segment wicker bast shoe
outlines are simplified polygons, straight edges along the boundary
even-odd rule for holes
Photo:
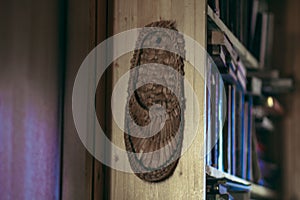
[[[152,27],[144,29],[140,32],[136,45],[137,49],[134,53],[131,63],[131,69],[136,69],[131,71],[130,76],[128,92],[128,105],[126,111],[124,139],[128,156],[132,169],[137,176],[143,180],[151,182],[161,181],[169,177],[174,171],[177,165],[181,152],[183,137],[183,113],[185,105],[184,98],[184,84],[183,80],[184,70],[184,64],[183,60],[185,54],[183,37],[176,29],[174,21],[158,21],[150,24],[145,27]],[[146,48],[149,46],[157,48]]]

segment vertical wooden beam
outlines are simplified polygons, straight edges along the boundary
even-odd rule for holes
[[[282,135],[283,141],[276,147],[277,151],[282,151],[282,167],[283,165],[282,174],[282,199],[300,199],[300,192],[298,188],[300,174],[299,142],[300,138],[299,125],[300,91],[299,83],[300,79],[300,73],[299,68],[300,60],[299,56],[300,50],[299,44],[300,40],[300,21],[298,20],[300,16],[300,2],[296,0],[290,0],[283,2],[278,0],[274,2],[275,21],[274,56],[273,65],[279,69],[283,76],[293,76],[295,80],[295,92],[283,96],[284,101],[285,113],[282,125]]]
[[[63,156],[62,199],[92,199],[93,183],[92,184],[93,177],[93,158],[86,150],[79,138],[73,121],[72,110],[72,94],[74,81],[78,70],[85,57],[87,56],[89,52],[95,45],[95,0],[86,1],[84,0],[77,0],[73,1],[69,1],[67,11],[68,15],[67,18],[68,22],[67,33],[67,42],[66,75],[65,92],[64,125],[64,136]]]
[[[96,105],[95,105],[99,123],[100,123],[103,130],[109,138],[109,129],[111,121],[110,112],[110,99],[111,71],[109,68],[104,74],[98,84],[96,94]],[[112,15],[113,11],[112,4],[113,1],[105,0],[96,0],[95,9],[96,12],[95,17],[95,47],[102,42],[110,36],[112,32]],[[99,200],[102,199],[109,199],[109,193],[107,187],[108,182],[109,184],[109,177],[108,168],[96,159],[94,158],[93,193],[93,199]],[[94,134],[99,134],[98,132]]]
[[[205,195],[205,178],[203,149],[204,137],[204,121],[200,116],[199,129],[197,135],[193,143],[186,153],[181,158],[177,167],[173,175],[168,179],[159,183],[148,183],[141,180],[133,174],[112,170],[111,171],[110,194],[112,199],[204,199]],[[141,27],[151,22],[161,19],[165,19],[176,20],[178,29],[185,34],[193,38],[205,47],[206,43],[206,1],[202,0],[154,0],[150,1],[130,0],[128,1],[114,0],[114,19],[113,23],[114,27],[114,34],[134,28]],[[185,63],[185,67],[186,77],[199,97],[198,100],[200,109],[202,115],[204,111],[204,79],[196,75],[195,70],[189,63]],[[113,86],[122,75],[128,71],[130,64],[131,53],[121,57],[114,62],[113,71]],[[112,142],[124,149],[123,132],[112,122]],[[200,55],[191,55],[195,58],[199,59]],[[204,56],[200,60],[204,61]]]

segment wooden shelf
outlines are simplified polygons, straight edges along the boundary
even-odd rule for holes
[[[225,33],[230,41],[233,45],[237,52],[239,53],[240,57],[247,68],[257,69],[259,68],[259,64],[257,60],[247,49],[236,37],[222,21],[213,11],[208,5],[207,13],[209,17],[217,28]]]
[[[275,191],[272,190],[268,188],[255,184],[252,183],[251,186],[251,196],[256,197],[261,197],[273,199],[277,197],[278,197],[278,196]]]
[[[250,182],[243,179],[229,174],[218,170],[218,169],[215,168],[210,166],[206,166],[206,174],[212,177],[217,178],[225,178],[231,181],[242,184],[251,186],[251,196],[254,197],[258,197],[270,199],[276,198],[277,196],[276,192],[272,190],[267,188]]]
[[[247,185],[251,185],[251,183],[243,179],[229,174],[218,170],[218,169],[215,168],[210,166],[206,166],[206,174],[212,177],[217,178],[225,178],[231,181],[242,184]]]

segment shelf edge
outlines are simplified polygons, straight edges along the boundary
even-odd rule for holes
[[[251,182],[247,181],[243,179],[227,173],[220,171],[217,169],[211,166],[207,166],[206,164],[206,174],[215,178],[225,178],[231,181],[246,185],[250,185],[251,187],[250,191],[251,195],[251,196],[256,197],[271,198],[275,198],[277,197],[277,193],[274,191],[270,189],[263,186],[258,185]]]

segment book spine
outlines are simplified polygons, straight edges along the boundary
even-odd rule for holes
[[[212,154],[211,156],[212,144],[211,139],[212,118],[211,111],[212,113],[211,100],[212,84],[211,79],[212,81],[212,76],[211,72],[212,64],[211,60],[208,60],[207,63],[208,67],[206,73],[206,80],[207,88],[210,88],[206,90],[207,95],[206,96],[207,99],[206,100],[207,105],[206,114],[207,117],[206,124],[207,131],[206,136],[206,164],[210,166],[212,165]]]
[[[245,101],[244,102],[244,118],[243,123],[244,121],[243,130],[243,147],[242,158],[243,156],[242,163],[243,163],[242,170],[242,178],[245,179],[247,178],[247,163],[248,145],[248,108],[249,104],[247,100],[246,102],[246,97],[244,97]]]
[[[252,137],[253,117],[252,113],[253,103],[253,97],[251,96],[249,96],[248,103],[248,137],[248,141],[247,147],[248,145],[247,163],[247,178],[248,180],[252,180],[253,179],[252,174]]]
[[[235,156],[236,148],[235,134],[236,128],[235,130],[236,124],[236,118],[235,114],[236,108],[235,109],[236,105],[236,86],[234,85],[232,85],[231,90],[232,88],[231,95],[231,128],[232,126],[231,133],[231,173],[234,175],[236,175],[236,154]]]
[[[227,150],[226,148],[227,154],[227,162],[228,164],[227,171],[230,175],[231,173],[231,150],[232,146],[231,142],[232,123],[231,115],[232,111],[232,86],[230,85],[228,85],[227,90],[227,109]]]
[[[243,135],[244,113],[243,91],[239,86],[236,90],[236,134],[235,133],[236,139],[236,175],[240,177],[242,177],[243,171],[242,173],[243,165],[243,141],[244,133]]]
[[[218,87],[217,80],[217,72],[216,74],[212,68],[211,71],[211,91],[210,89],[211,95],[210,94],[211,100],[211,127],[210,142],[212,150],[211,149],[212,162],[211,166],[216,167],[217,169],[218,165],[218,126],[217,128],[218,120],[218,114],[217,95],[218,97],[217,88]]]
[[[223,110],[225,107],[223,99],[224,95],[224,90],[225,90],[222,78],[222,76],[218,75],[218,97],[217,101],[218,105],[218,125],[219,145],[218,164],[218,169],[222,171],[224,171],[224,160],[223,160],[225,152],[223,151],[224,139],[225,139],[223,133],[223,117],[224,113]]]
[[[214,166],[219,169],[219,164],[222,164],[220,163],[219,162],[219,153],[220,137],[220,133],[219,128],[220,130],[219,119],[219,100],[220,102],[219,95],[219,78],[220,78],[218,73],[216,73],[214,74],[215,80],[215,91],[214,89],[215,96],[214,101],[215,113],[214,111],[215,119],[215,130],[213,133],[215,136],[215,140],[216,142],[214,148]]]

